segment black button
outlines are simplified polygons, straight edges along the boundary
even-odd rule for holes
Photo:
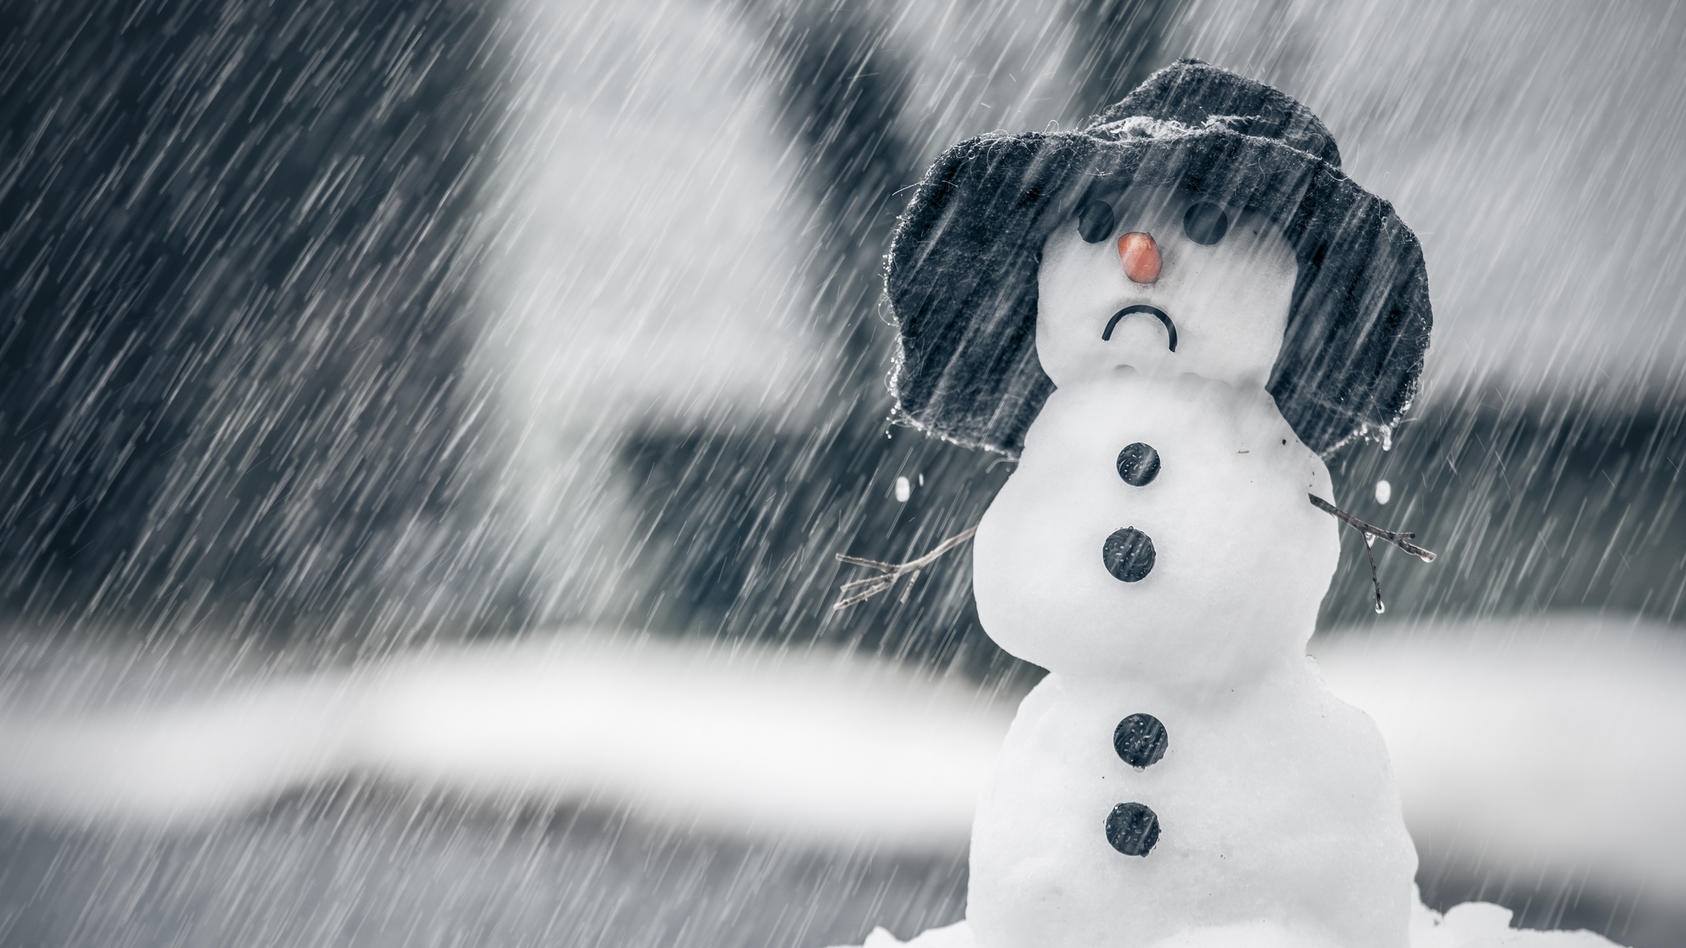
[[[1160,720],[1150,714],[1138,713],[1130,715],[1119,722],[1112,737],[1116,753],[1124,762],[1138,769],[1143,769],[1161,760],[1168,746],[1168,733]]]
[[[1160,469],[1160,456],[1156,449],[1145,443],[1137,442],[1126,446],[1119,452],[1116,463],[1119,476],[1129,485],[1139,487],[1145,486],[1156,478]]]
[[[1104,567],[1116,578],[1125,582],[1136,582],[1146,577],[1154,567],[1156,558],[1155,548],[1151,540],[1146,534],[1130,526],[1113,532],[1104,542],[1102,552]]]
[[[1159,825],[1157,816],[1151,808],[1143,804],[1133,802],[1116,805],[1106,819],[1105,830],[1107,839],[1114,849],[1125,855],[1145,856],[1154,848],[1159,837]]]

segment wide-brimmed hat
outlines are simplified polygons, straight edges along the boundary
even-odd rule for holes
[[[1095,193],[1115,194],[1135,185],[1180,187],[1272,218],[1294,248],[1299,267],[1285,337],[1267,388],[1301,440],[1323,455],[1358,437],[1385,435],[1400,419],[1415,393],[1432,321],[1420,244],[1388,204],[1342,174],[1338,150],[1327,128],[1307,107],[1273,88],[1192,59],[1163,69],[1078,131],[988,135],[963,142],[944,153],[927,173],[898,223],[888,259],[886,293],[899,330],[899,349],[891,384],[897,417],[941,438],[1014,456],[1053,385],[1041,368],[1034,349],[1039,255],[1045,239]]]

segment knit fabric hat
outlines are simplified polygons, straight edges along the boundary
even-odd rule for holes
[[[1328,130],[1307,107],[1273,88],[1195,60],[1182,60],[1158,72],[1079,131],[981,136],[952,147],[932,165],[900,218],[888,258],[887,293],[900,338],[892,383],[896,418],[950,441],[1018,456],[1025,432],[1053,388],[1034,353],[1038,259],[1045,240],[1096,192],[1113,195],[1133,186],[1177,186],[1232,208],[1263,212],[1283,230],[1299,265],[1284,341],[1266,388],[1303,443],[1324,456],[1358,437],[1382,436],[1401,419],[1416,390],[1432,319],[1420,244],[1386,201],[1368,193],[1341,173],[1339,152]]]

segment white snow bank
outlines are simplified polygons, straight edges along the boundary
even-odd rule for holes
[[[354,773],[492,799],[518,798],[626,807],[645,818],[738,833],[778,834],[835,845],[872,844],[884,849],[930,850],[964,845],[975,791],[992,761],[1012,710],[966,683],[822,651],[806,652],[611,638],[572,633],[545,640],[438,649],[361,671],[262,676],[173,675],[198,694],[183,698],[174,686],[149,694],[121,660],[88,662],[81,652],[54,668],[0,686],[0,812],[29,819],[177,824],[207,821],[255,806],[288,789]],[[132,693],[126,702],[103,699],[113,686]]]
[[[1420,851],[1467,853],[1487,872],[1520,866],[1617,891],[1641,892],[1675,905],[1686,899],[1686,770],[1686,630],[1627,618],[1565,615],[1430,626],[1386,627],[1354,631],[1312,646],[1333,691],[1370,713],[1382,730],[1394,763],[1410,828]]]
[[[900,667],[851,659],[838,654],[572,638],[524,645],[459,649],[400,664],[374,677],[355,745],[355,759],[368,769],[396,778],[473,793],[613,801],[645,816],[736,832],[776,833],[836,844],[868,843],[890,849],[939,848],[966,837],[973,797],[992,760],[1010,712],[963,681],[934,679]]]

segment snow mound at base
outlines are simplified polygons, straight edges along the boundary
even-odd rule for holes
[[[1443,915],[1425,907],[1419,902],[1412,921],[1412,948],[1617,948],[1615,943],[1591,931],[1550,931],[1511,929],[1512,910],[1489,903],[1466,903],[1452,907]]]
[[[1418,903],[1412,919],[1411,948],[1619,948],[1615,943],[1589,931],[1541,931],[1510,928],[1512,911],[1491,903],[1466,903],[1453,907],[1443,915]],[[1158,943],[1152,948],[1342,948],[1331,943],[1309,943],[1303,934],[1290,932],[1274,924],[1262,923],[1249,925],[1231,925],[1178,936]],[[874,929],[859,948],[977,948],[968,924],[963,921],[938,929],[931,929],[904,943],[882,928]]]

